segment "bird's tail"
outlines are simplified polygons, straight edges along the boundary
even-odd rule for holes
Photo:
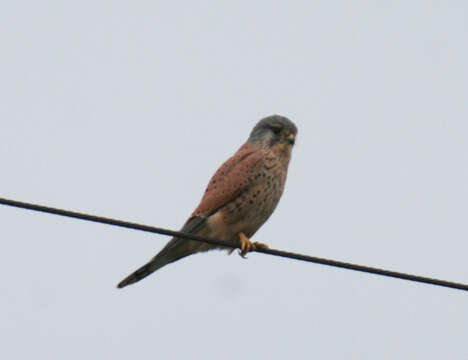
[[[155,258],[150,261],[128,276],[120,282],[116,287],[121,288],[139,281],[148,276],[160,268],[172,261],[166,261],[166,260],[162,258]]]
[[[148,276],[157,270],[166,265],[180,259],[200,251],[206,251],[215,247],[213,246],[195,241],[177,238],[173,238],[166,245],[152,260],[128,276],[119,283],[116,287],[121,288],[139,281]],[[190,233],[197,233],[202,229],[205,224],[206,217],[195,216],[189,219],[182,229],[183,232]]]
[[[166,265],[182,258],[198,252],[200,247],[200,243],[193,241],[187,241],[180,239],[174,238],[150,261],[128,276],[119,283],[116,287],[121,288],[139,281],[148,276],[157,270]]]

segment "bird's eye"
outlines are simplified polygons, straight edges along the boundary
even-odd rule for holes
[[[281,131],[281,127],[274,126],[272,127],[271,128],[275,135],[279,135]]]

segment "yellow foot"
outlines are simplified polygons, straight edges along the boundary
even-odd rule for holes
[[[237,235],[239,236],[240,244],[240,250],[242,250],[238,253],[244,258],[247,253],[255,250],[259,248],[266,249],[268,249],[268,245],[267,245],[263,243],[256,242],[252,243],[249,239],[244,233],[241,232]]]

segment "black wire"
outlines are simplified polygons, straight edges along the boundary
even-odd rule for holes
[[[186,233],[145,225],[119,220],[92,215],[65,210],[12,200],[0,198],[0,204],[63,216],[112,225],[127,228],[177,237],[189,240],[194,240],[202,242],[234,248],[238,248],[239,245],[220,239],[208,238]],[[368,273],[434,285],[450,288],[468,291],[468,285],[438,279],[419,276],[360,265],[316,257],[272,249],[257,248],[255,252],[299,260],[358,271]]]

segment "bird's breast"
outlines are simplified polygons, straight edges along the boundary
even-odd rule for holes
[[[253,175],[252,184],[234,200],[225,206],[222,210],[224,222],[235,232],[243,232],[248,236],[252,236],[258,229],[270,216],[276,207],[283,192],[286,175],[286,171],[280,166],[274,166],[270,163],[265,166],[262,165]]]

